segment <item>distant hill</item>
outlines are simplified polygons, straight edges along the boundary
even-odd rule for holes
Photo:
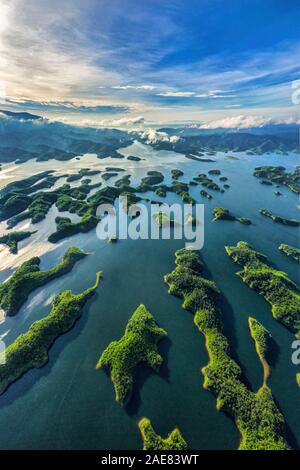
[[[4,114],[9,117],[20,120],[31,120],[44,119],[40,116],[25,112],[15,112],[4,110],[0,110],[0,113]]]

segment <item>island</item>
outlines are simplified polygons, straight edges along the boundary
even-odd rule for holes
[[[194,313],[194,323],[204,336],[209,358],[209,364],[201,369],[204,376],[204,387],[215,395],[217,399],[217,409],[222,410],[233,417],[242,438],[238,449],[245,450],[285,450],[289,448],[285,435],[285,424],[284,419],[273,398],[270,388],[265,384],[255,393],[249,389],[243,381],[242,371],[239,365],[231,358],[228,340],[223,331],[223,327],[219,305],[219,291],[214,282],[203,277],[203,267],[200,261],[195,263],[195,259],[200,255],[191,250],[181,249],[175,253],[176,259],[176,267],[171,273],[165,276],[165,281],[169,287],[169,293],[183,299],[183,308]]]
[[[211,195],[204,190],[201,190],[200,193],[200,195],[210,200],[211,198],[212,200],[212,195]]]
[[[255,168],[253,175],[258,178],[263,178],[268,181],[278,184],[286,185],[293,193],[300,194],[300,166],[297,166],[293,172],[287,172],[285,167],[281,166],[261,166]]]
[[[9,251],[13,254],[17,254],[18,252],[18,242],[30,237],[33,234],[37,232],[23,231],[19,231],[17,232],[10,232],[4,235],[0,236],[0,244],[4,244],[8,246],[9,247]]]
[[[218,207],[213,209],[213,221],[220,220],[237,221],[245,225],[249,225],[251,224],[251,220],[245,217],[237,217],[230,213],[229,209],[227,209],[222,207]]]
[[[208,188],[209,189],[221,192],[224,192],[224,190],[218,186],[218,184],[213,181],[213,180],[209,178],[204,174],[199,174],[198,176],[194,178],[195,181],[201,183],[201,185]]]
[[[143,441],[143,450],[188,450],[188,447],[179,429],[175,428],[165,439],[155,433],[150,420],[147,418],[142,418],[138,424],[141,434]]]
[[[171,172],[172,178],[177,179],[185,174],[184,173],[184,172],[180,170],[176,169],[172,169]]]
[[[264,373],[263,378],[263,382],[265,386],[270,374],[270,369],[266,357],[269,347],[271,336],[270,332],[259,322],[253,317],[249,317],[248,322],[251,336],[254,341],[257,354],[262,364]]]
[[[57,338],[71,329],[82,313],[83,308],[86,303],[95,293],[100,281],[101,273],[97,273],[95,285],[89,288],[80,294],[76,295],[68,290],[61,292],[53,301],[51,311],[48,316],[37,321],[32,324],[27,332],[21,335],[0,354],[5,354],[5,363],[0,366],[0,395],[4,392],[10,384],[15,381],[32,368],[40,368],[48,362],[48,351]]]
[[[287,244],[282,243],[282,244],[279,245],[278,249],[285,254],[285,255],[298,262],[300,262],[300,249]]]
[[[272,214],[271,212],[265,209],[262,209],[258,212],[260,212],[260,214],[271,219],[274,222],[279,223],[284,225],[295,226],[299,226],[300,224],[299,220],[293,219],[286,219],[280,216]]]
[[[52,233],[48,238],[48,241],[52,243],[56,243],[62,239],[79,233],[85,233],[95,228],[100,220],[100,218],[94,215],[91,211],[87,211],[87,212],[81,219],[81,220],[75,223],[72,223],[71,219],[67,217],[56,217],[55,221],[56,223],[56,232]]]
[[[127,160],[132,161],[133,161],[137,162],[143,160],[139,157],[135,156],[129,156],[128,155]]]
[[[163,174],[161,172],[155,171],[148,171],[146,177],[142,178],[141,185],[151,186],[159,184],[163,182],[164,178]]]
[[[218,169],[212,169],[208,171],[208,174],[217,176],[221,174],[221,171]]]
[[[26,301],[30,293],[54,279],[63,275],[71,271],[75,264],[81,259],[87,255],[75,247],[70,247],[66,252],[61,262],[49,270],[47,271],[41,271],[39,266],[41,261],[39,257],[35,257],[23,263],[12,275],[9,279],[0,285],[0,306],[9,317],[17,314],[21,307]]]
[[[273,317],[284,325],[300,338],[300,293],[297,287],[289,278],[287,274],[268,265],[266,256],[256,251],[246,242],[241,241],[235,246],[226,246],[225,248],[227,253],[233,261],[242,266],[243,270],[236,274],[251,288],[252,288],[265,298],[265,300],[271,304]]]
[[[128,322],[126,327],[124,336],[120,340],[111,342],[102,354],[96,366],[97,369],[106,368],[110,370],[112,380],[115,390],[116,400],[119,404],[124,405],[129,401],[132,392],[135,370],[139,364],[144,363],[157,371],[161,365],[163,360],[158,352],[157,343],[167,335],[166,331],[159,327],[156,323],[154,318],[142,303],[136,310]]]

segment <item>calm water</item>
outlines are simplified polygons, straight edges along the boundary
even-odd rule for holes
[[[56,211],[52,208],[46,220],[39,224],[40,233],[31,243],[24,241],[18,256],[8,255],[6,249],[0,252],[1,280],[5,279],[14,267],[37,252],[42,255],[42,270],[53,266],[71,243],[92,254],[78,263],[71,273],[34,292],[16,317],[6,319],[0,326],[0,332],[8,345],[34,321],[48,314],[55,295],[66,288],[79,292],[94,283],[96,270],[103,270],[103,279],[95,297],[85,308],[82,317],[71,331],[57,340],[50,351],[48,364],[43,369],[31,371],[10,387],[0,398],[0,449],[133,449],[142,447],[137,422],[144,415],[152,420],[155,430],[162,436],[178,425],[190,447],[196,449],[234,449],[238,447],[239,433],[230,418],[215,410],[215,398],[202,388],[203,378],[200,370],[208,361],[202,336],[194,325],[192,315],[181,308],[180,300],[169,295],[162,277],[173,269],[175,250],[184,245],[179,241],[119,241],[115,244],[108,244],[98,240],[94,231],[65,240],[61,244],[49,247],[45,240],[52,231]],[[212,193],[214,197],[211,201],[203,200],[199,194],[201,185],[191,189],[191,194],[199,202],[205,203],[205,243],[201,254],[209,272],[223,293],[223,311],[226,333],[230,341],[233,356],[242,366],[246,379],[255,391],[262,383],[262,369],[249,334],[247,320],[252,315],[264,324],[271,332],[277,345],[272,366],[270,385],[277,401],[286,418],[290,443],[296,448],[300,442],[300,395],[295,379],[297,368],[291,362],[291,344],[294,336],[272,318],[270,307],[262,298],[246,286],[235,274],[239,269],[225,253],[224,246],[244,239],[267,255],[277,267],[287,272],[294,281],[299,282],[297,264],[280,253],[277,248],[280,243],[299,244],[298,228],[277,225],[257,213],[262,207],[289,218],[298,216],[298,197],[285,188],[279,188],[284,195],[278,198],[273,194],[275,187],[261,185],[252,175],[254,167],[263,164],[282,164],[291,170],[299,163],[295,155],[254,157],[240,154],[238,161],[226,160],[224,154],[217,154],[215,163],[203,163],[193,162],[171,152],[158,152],[139,143],[129,148],[123,154],[140,156],[146,159],[137,163],[124,160],[99,160],[91,156],[65,163],[49,162],[40,163],[35,171],[53,168],[63,173],[71,168],[117,166],[124,166],[132,176],[132,182],[136,183],[152,168],[164,172],[168,184],[171,168],[178,168],[184,171],[184,182],[212,168],[219,168],[229,179],[230,189],[223,194]],[[158,375],[141,366],[138,371],[133,397],[126,409],[122,409],[114,400],[114,391],[108,375],[94,368],[102,352],[109,342],[122,336],[127,321],[140,303],[144,303],[168,334],[168,339],[161,342],[159,347],[165,363]],[[229,208],[235,215],[250,217],[254,225],[244,226],[236,222],[211,222],[211,209],[221,205]],[[19,179],[31,173],[30,164],[4,166],[2,184],[6,184],[8,177]],[[174,195],[167,200],[180,200]],[[98,175],[92,181],[100,180]]]

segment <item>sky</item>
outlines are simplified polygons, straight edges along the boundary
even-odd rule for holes
[[[300,9],[299,0],[50,0],[0,0],[0,95],[2,109],[32,112],[56,119],[79,122],[88,125],[136,125],[145,123],[204,123],[244,121],[248,119],[290,121],[299,119],[298,109],[293,98],[300,88],[299,61],[299,29]]]

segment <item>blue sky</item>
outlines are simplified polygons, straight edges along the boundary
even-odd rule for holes
[[[5,107],[38,111],[45,115],[102,123],[121,120],[154,122],[207,121],[235,116],[264,116],[278,119],[297,118],[297,110],[291,99],[292,85],[299,78],[299,0],[55,0],[0,0],[0,64],[1,92],[6,98]]]

